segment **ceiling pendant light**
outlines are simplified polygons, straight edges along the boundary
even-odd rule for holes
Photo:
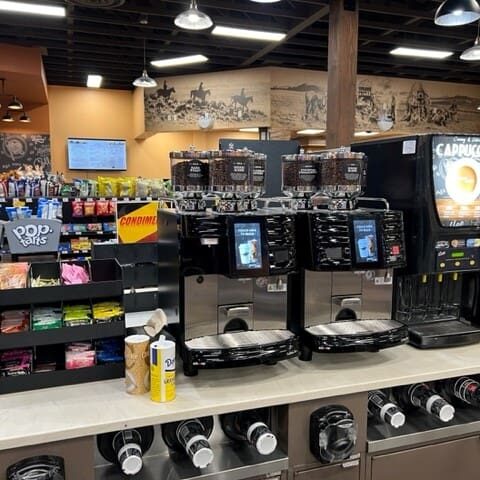
[[[19,110],[23,110],[23,105],[18,99],[16,96],[14,96],[12,101],[9,103],[7,108],[10,110],[18,111]]]
[[[3,117],[1,118],[2,122],[10,123],[14,122],[14,119],[8,111],[7,111]]]
[[[19,118],[19,122],[24,123],[31,123],[31,118],[27,115],[25,110]]]
[[[480,61],[480,23],[479,21],[477,35],[473,46],[467,49],[460,55],[460,59],[462,60],[469,61]]]
[[[468,24],[480,19],[480,5],[477,0],[446,0],[439,7],[435,15],[435,24],[442,26],[459,26]]]
[[[189,9],[181,13],[175,18],[174,22],[177,27],[188,30],[204,30],[210,28],[213,24],[213,22],[209,16],[198,9],[197,0],[191,0]]]
[[[146,40],[144,39],[143,47],[144,55],[143,71],[141,76],[134,80],[133,84],[135,87],[144,88],[152,88],[157,86],[157,82],[152,78],[148,75],[146,68]]]

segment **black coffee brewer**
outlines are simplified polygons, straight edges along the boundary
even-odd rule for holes
[[[218,152],[172,152],[171,157],[173,185],[177,196],[175,210],[161,209],[159,215],[159,240],[164,253],[165,273],[162,277],[164,288],[169,291],[170,306],[177,312],[180,324],[178,336],[185,375],[195,375],[199,368],[215,368],[275,362],[298,355],[296,336],[287,329],[288,276],[296,267],[295,222],[293,213],[274,209],[257,209],[257,197],[263,192],[265,180],[265,157],[246,150]]]
[[[407,243],[408,265],[397,278],[396,286],[395,317],[409,327],[409,343],[420,348],[430,348],[470,344],[480,341],[480,330],[475,324],[479,315],[480,249],[480,136],[466,135],[416,135],[386,140],[361,143],[351,148],[368,153],[370,170],[366,190],[368,195],[385,197],[393,207],[404,211]]]
[[[406,328],[392,319],[392,301],[393,269],[404,265],[405,259],[402,213],[390,210],[387,204],[383,209],[360,208],[360,204],[371,202],[385,204],[382,199],[359,199],[365,185],[367,163],[364,154],[340,151],[318,155],[292,155],[283,157],[283,191],[290,197],[296,210],[297,236],[297,248],[300,268],[297,276],[291,278],[293,297],[289,319],[289,328],[300,336],[302,347],[300,359],[310,360],[312,352],[373,351],[400,344],[406,340]]]

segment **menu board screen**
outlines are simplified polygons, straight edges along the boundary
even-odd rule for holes
[[[377,238],[376,227],[376,223],[374,219],[359,219],[353,221],[356,260],[357,264],[375,263],[379,261]]]
[[[118,170],[122,171],[127,169],[127,161],[126,140],[120,140],[84,139],[80,138],[70,138],[67,143],[68,155],[68,168],[72,170],[107,170],[114,171]]]
[[[234,237],[236,264],[236,270],[258,270],[263,268],[262,251],[262,244],[261,227],[259,222],[254,222],[250,223],[234,223]]]
[[[434,136],[432,140],[432,167],[435,202],[438,215],[441,225],[445,227],[459,227],[480,226],[480,136]]]

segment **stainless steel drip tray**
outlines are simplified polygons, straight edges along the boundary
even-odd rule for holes
[[[134,477],[138,480],[188,480],[192,479],[213,480],[240,480],[265,475],[273,475],[288,468],[288,456],[278,448],[271,455],[263,456],[257,453],[255,449],[251,447],[232,443],[227,445],[211,446],[214,453],[214,461],[205,469],[196,469],[187,456],[176,453],[170,455],[166,452],[160,455],[145,458],[143,470]],[[121,474],[116,466],[109,465],[95,468],[95,480],[116,480],[127,477]]]
[[[377,422],[370,418],[368,423],[367,442],[367,448],[369,452],[380,452],[393,449],[402,448],[410,448],[414,446],[431,442],[447,440],[451,438],[472,434],[477,434],[480,429],[480,410],[468,407],[466,408],[456,408],[454,419],[446,424],[422,411],[405,412],[407,420],[404,426],[396,429],[386,424]]]
[[[200,337],[189,340],[185,342],[185,346],[190,350],[229,349],[236,348],[255,347],[271,345],[291,340],[296,336],[288,330],[254,330],[250,331],[234,332]]]
[[[356,335],[361,336],[392,331],[403,327],[402,324],[393,320],[356,320],[352,321],[341,321],[325,324],[321,324],[305,328],[305,331],[315,336],[327,336]]]

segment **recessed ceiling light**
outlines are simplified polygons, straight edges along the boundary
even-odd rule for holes
[[[156,60],[151,61],[151,65],[152,65],[158,68],[164,68],[174,66],[178,66],[199,63],[207,62],[208,58],[206,56],[198,54],[200,55],[193,55],[181,57],[172,58],[168,59]]]
[[[400,56],[408,56],[421,58],[436,59],[444,59],[453,55],[453,52],[447,51],[434,50],[424,49],[411,48],[407,47],[398,47],[390,51],[390,54]]]
[[[235,28],[217,25],[213,30],[212,33],[214,35],[224,36],[238,38],[252,40],[256,40],[276,42],[284,39],[286,35],[285,33],[280,33],[258,30],[245,29],[239,28]]]
[[[315,135],[325,133],[325,129],[304,129],[296,132],[299,135]]]
[[[239,130],[240,132],[253,133],[257,133],[259,132],[259,128],[257,127],[248,127],[246,128],[240,128]]]
[[[2,0],[0,3],[0,11],[14,12],[19,13],[34,14],[51,16],[64,17],[66,16],[66,11],[64,7],[55,6],[30,3],[7,1]]]
[[[99,75],[88,75],[87,82],[87,87],[92,88],[100,88],[100,87],[102,83],[103,77]]]
[[[357,137],[365,137],[378,135],[378,132],[368,131],[358,131],[360,132],[355,132],[354,136]]]

